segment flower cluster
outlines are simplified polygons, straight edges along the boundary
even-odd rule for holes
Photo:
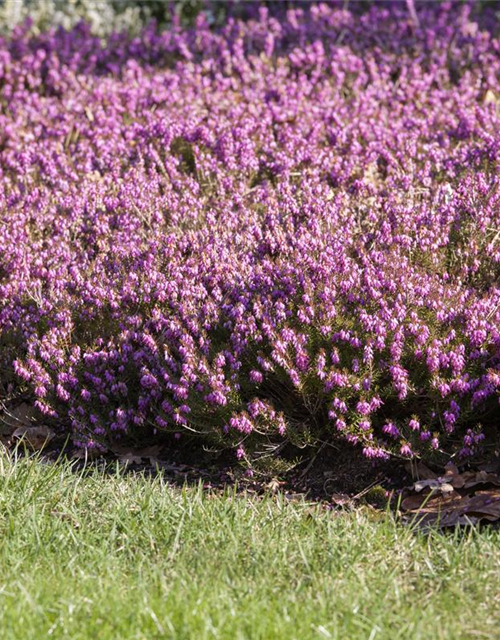
[[[468,6],[428,4],[409,14],[405,5],[375,6],[359,14],[336,6],[315,4],[272,15],[262,8],[252,20],[233,19],[215,29],[201,14],[192,28],[145,29],[138,38],[116,33],[102,43],[85,25],[30,36],[19,29],[0,45],[0,361],[8,384],[31,389],[38,410],[71,432],[78,447],[104,447],[112,438],[150,438],[161,432],[228,443],[241,459],[284,442],[301,443],[336,437],[360,446],[368,457],[425,455],[437,451],[471,455],[483,439],[498,435],[500,376],[500,45],[497,18],[486,11],[475,17]]]

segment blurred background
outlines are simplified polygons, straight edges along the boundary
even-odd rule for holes
[[[146,24],[153,20],[161,26],[176,20],[185,25],[192,23],[200,13],[204,13],[210,22],[219,22],[230,12],[240,15],[257,11],[260,6],[266,6],[272,10],[281,11],[293,5],[306,5],[312,2],[286,0],[0,0],[0,28],[4,36],[20,25],[29,24],[29,29],[35,33],[51,27],[61,26],[67,30],[82,20],[89,23],[95,35],[105,36],[114,31],[139,31]],[[344,0],[336,4],[345,4]]]
[[[116,31],[139,32],[143,26],[153,20],[161,27],[174,21],[184,25],[191,24],[199,14],[204,14],[210,23],[221,23],[228,13],[242,17],[248,17],[257,12],[263,6],[272,12],[280,12],[293,7],[306,7],[317,2],[317,0],[0,0],[0,33],[5,36],[21,25],[35,34],[48,28],[61,26],[68,29],[81,21],[87,22],[95,35],[104,36]],[[410,11],[421,3],[435,3],[443,0],[327,0],[327,4],[363,11],[368,9],[374,4],[393,4],[397,2],[408,6]],[[453,0],[449,3],[460,4],[466,2],[477,8],[487,6],[500,9],[500,2],[496,0]]]

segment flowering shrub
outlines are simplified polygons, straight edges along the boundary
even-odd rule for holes
[[[40,411],[71,432],[77,446],[99,448],[122,437],[146,439],[162,432],[232,445],[240,459],[286,442],[302,444],[335,437],[360,446],[368,457],[428,455],[434,451],[471,455],[484,437],[498,437],[500,370],[500,251],[499,130],[500,71],[498,21],[486,12],[475,21],[468,7],[426,5],[413,17],[403,6],[374,7],[360,15],[320,3],[272,18],[263,8],[255,20],[229,20],[220,28],[210,28],[201,14],[192,29],[144,30],[139,38],[113,34],[104,45],[83,26],[28,36],[19,30],[0,47],[0,203],[0,350],[4,387],[28,386]]]

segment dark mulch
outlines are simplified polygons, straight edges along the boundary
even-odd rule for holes
[[[418,461],[399,461],[375,462],[364,457],[359,450],[334,443],[323,443],[319,449],[300,450],[289,445],[279,452],[279,458],[269,458],[267,465],[258,464],[253,472],[243,468],[235,459],[234,452],[205,450],[195,442],[181,444],[166,437],[157,444],[146,448],[116,443],[103,455],[92,458],[78,450],[48,427],[31,422],[30,406],[25,403],[14,412],[5,412],[0,433],[0,446],[19,455],[36,455],[43,464],[56,464],[61,460],[71,460],[75,471],[91,471],[97,468],[108,473],[114,472],[118,464],[125,472],[153,476],[160,474],[172,486],[201,485],[209,492],[221,492],[229,488],[258,496],[278,492],[289,500],[315,502],[326,508],[350,508],[364,503],[379,509],[386,508],[388,504],[400,513],[404,522],[425,527],[449,528],[458,526],[500,522],[500,458],[494,454],[488,459],[458,467],[450,462],[444,467],[429,467]]]
[[[238,464],[232,452],[223,451],[219,452],[205,451],[197,446],[156,446],[141,448],[119,445],[114,446],[104,455],[92,458],[75,449],[61,438],[56,436],[44,443],[44,433],[30,432],[24,433],[21,428],[16,435],[0,436],[0,445],[21,455],[37,454],[44,463],[55,463],[60,459],[72,460],[75,471],[98,469],[112,473],[118,465],[128,472],[155,475],[159,473],[171,484],[177,486],[202,484],[207,489],[217,491],[236,486],[239,490],[259,494],[280,492],[292,499],[302,499],[337,505],[343,505],[361,500],[379,506],[386,504],[389,493],[402,488],[411,480],[411,476],[401,463],[396,461],[376,463],[367,459],[357,449],[325,445],[318,450],[299,450],[289,447],[281,452],[282,460],[290,462],[287,470],[272,471],[272,466],[262,471],[248,471]]]

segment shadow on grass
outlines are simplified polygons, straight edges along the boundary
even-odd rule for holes
[[[304,500],[344,506],[361,502],[381,509],[387,506],[389,494],[407,485],[409,476],[401,463],[393,461],[383,463],[370,461],[354,448],[330,445],[317,449],[301,450],[291,447],[281,452],[282,457],[281,464],[274,468],[272,464],[259,470],[245,469],[235,458],[233,452],[207,452],[195,446],[174,448],[152,447],[141,449],[125,448],[97,457],[91,457],[77,450],[66,440],[55,439],[39,451],[33,451],[21,440],[6,449],[12,457],[36,457],[41,464],[55,465],[65,463],[76,473],[91,474],[97,471],[106,475],[115,475],[118,469],[121,473],[153,477],[161,476],[169,485],[181,488],[187,486],[201,486],[208,491],[224,491],[229,488],[259,495],[281,492],[290,500]]]

